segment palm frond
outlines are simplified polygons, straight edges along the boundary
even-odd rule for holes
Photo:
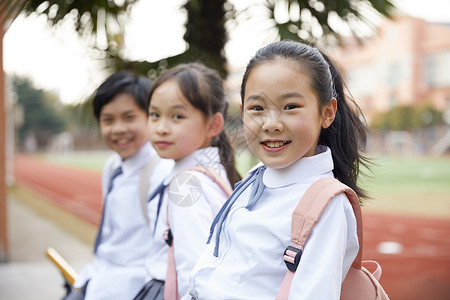
[[[138,0],[125,0],[121,1],[103,0],[75,0],[71,1],[63,0],[55,0],[51,1],[47,0],[0,0],[0,14],[3,14],[7,19],[14,20],[21,12],[27,16],[32,14],[45,15],[51,26],[55,26],[69,16],[74,18],[76,31],[80,34],[96,35],[98,32],[113,33],[114,28],[121,28],[131,7]]]
[[[380,16],[388,18],[393,18],[397,16],[401,13],[396,7],[393,0],[343,0],[339,1],[331,0],[266,0],[263,4],[270,13],[268,15],[275,21],[275,26],[278,31],[280,39],[291,39],[309,43],[315,45],[320,42],[334,40],[340,43],[341,39],[341,34],[330,23],[330,17],[336,16],[347,25],[350,31],[357,39],[361,24],[374,30],[376,29],[376,24],[374,20],[374,16]],[[275,14],[275,10],[282,10],[281,13],[290,20],[277,21]]]

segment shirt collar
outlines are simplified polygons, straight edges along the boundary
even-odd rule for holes
[[[121,165],[124,174],[131,174],[138,170],[140,170],[142,166],[146,164],[157,155],[156,150],[151,146],[150,142],[146,142],[134,155],[130,157],[123,161],[120,159],[117,166]]]
[[[263,182],[266,187],[273,188],[283,187],[297,183],[308,177],[320,175],[327,173],[333,170],[334,166],[332,158],[331,151],[328,147],[319,145],[317,148],[316,155],[309,157],[303,157],[288,167],[277,169],[267,167],[263,177]]]
[[[180,172],[200,165],[209,166],[214,166],[221,163],[220,162],[219,149],[216,147],[208,147],[202,148],[197,150],[186,156],[180,159],[176,160],[175,164],[172,170],[170,175],[164,180],[164,183],[168,183],[174,176]]]

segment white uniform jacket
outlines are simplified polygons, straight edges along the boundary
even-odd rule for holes
[[[102,176],[102,189],[104,194],[106,193],[112,172],[121,165],[123,173],[114,180],[114,185],[105,202],[105,208],[101,242],[98,247],[93,264],[88,265],[81,271],[79,279],[74,283],[75,287],[80,287],[89,279],[89,283],[86,293],[85,300],[112,300],[129,300],[133,298],[144,284],[146,279],[145,262],[151,243],[151,235],[141,200],[139,188],[141,172],[144,166],[157,156],[156,152],[148,142],[135,155],[123,161],[117,153],[113,154],[104,165]],[[158,186],[162,180],[170,171],[174,161],[159,159],[151,173],[149,188],[149,192]]]
[[[190,299],[189,290],[189,276],[195,264],[205,247],[212,221],[227,197],[220,187],[208,176],[200,172],[188,170],[197,166],[204,166],[217,172],[225,182],[229,184],[224,167],[220,162],[218,147],[207,147],[196,151],[185,157],[176,161],[171,173],[164,182],[169,186],[165,191],[156,228],[152,225],[154,230],[155,240],[149,253],[146,263],[149,279],[165,280],[167,269],[167,255],[168,247],[163,239],[163,235],[167,228],[167,204],[169,215],[169,221],[174,240],[174,253],[177,272],[178,290],[182,299]],[[158,199],[154,198],[150,203],[149,208],[152,214],[157,208]]]
[[[287,269],[283,259],[283,254],[291,239],[291,221],[292,213],[306,190],[313,182],[323,177],[332,177],[333,163],[330,149],[319,145],[316,156],[303,158],[292,165],[282,169],[267,168],[263,176],[264,192],[252,211],[246,208],[253,183],[244,190],[232,207],[222,226],[217,257],[213,255],[216,239],[217,229],[215,230],[210,243],[193,270],[190,285],[190,293],[196,299],[252,299],[257,300],[274,299],[286,273]],[[358,243],[356,221],[351,205],[344,194],[340,194],[331,201],[315,226],[306,245],[291,286],[289,299],[296,300],[302,299],[327,300],[339,300],[341,284],[358,251]]]

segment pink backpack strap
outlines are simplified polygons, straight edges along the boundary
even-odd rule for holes
[[[164,285],[164,299],[167,300],[180,300],[180,296],[178,292],[177,276],[176,269],[174,254],[173,242],[169,245],[168,254],[168,260],[166,278]]]
[[[303,248],[314,226],[318,221],[324,209],[333,198],[341,193],[345,193],[350,201],[357,221],[357,231],[359,243],[359,251],[352,265],[356,268],[361,269],[363,235],[361,207],[356,193],[350,188],[336,179],[331,177],[320,179],[311,185],[305,193],[292,214],[291,237],[291,245],[286,249],[284,257],[288,270],[276,297],[277,300],[288,299],[289,292],[292,281],[303,251]]]
[[[187,170],[200,172],[206,175],[212,179],[222,190],[226,195],[228,197],[232,194],[232,190],[230,186],[214,169],[204,166],[197,166]]]
[[[174,255],[174,251],[173,238],[170,229],[168,210],[169,205],[167,205],[167,223],[168,229],[165,234],[164,238],[169,245],[168,254],[168,262],[167,269],[166,278],[164,286],[164,300],[180,300],[180,296],[178,293],[177,276],[175,260]],[[231,194],[232,190],[229,184],[214,170],[205,166],[197,166],[182,172],[189,171],[195,171],[200,172],[206,175],[212,179],[222,190],[228,198]]]

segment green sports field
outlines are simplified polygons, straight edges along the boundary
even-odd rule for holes
[[[54,154],[55,153],[47,154],[40,154],[39,156],[47,161],[58,164],[72,167],[101,172],[103,166],[107,159],[112,155],[113,151],[83,151],[79,152],[75,152],[62,155]]]
[[[368,173],[369,177],[361,177],[360,183],[368,192],[373,198],[365,202],[364,211],[437,217],[450,218],[450,157],[398,157],[374,156],[374,164],[372,168],[372,173]],[[101,151],[97,152],[78,152],[68,155],[41,155],[45,159],[57,163],[73,167],[100,171],[103,165],[112,152]],[[243,174],[257,162],[249,154],[244,152],[237,157],[238,171]]]
[[[403,213],[415,215],[450,218],[450,157],[383,157],[375,158],[371,177],[361,179],[361,185],[368,190],[373,199],[366,202],[366,210],[399,213]]]

